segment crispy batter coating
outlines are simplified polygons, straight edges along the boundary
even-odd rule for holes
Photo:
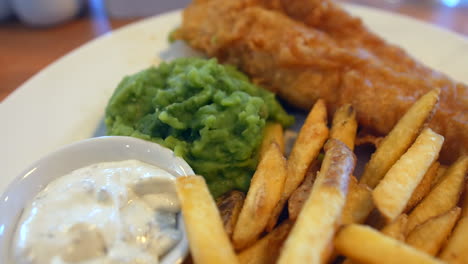
[[[352,16],[330,0],[198,0],[186,8],[183,15],[183,23],[178,33],[178,37],[186,41],[193,47],[218,58],[222,62],[234,64],[251,76],[256,83],[275,92],[282,98],[300,108],[309,109],[318,98],[324,98],[331,114],[341,105],[350,103],[355,107],[359,124],[373,133],[380,135],[388,133],[413,102],[428,91],[437,87],[442,90],[439,107],[429,126],[446,137],[446,142],[442,150],[441,158],[443,162],[451,162],[461,155],[468,152],[468,86],[454,81],[446,76],[423,65],[411,57],[399,47],[388,43],[367,29],[360,19]]]

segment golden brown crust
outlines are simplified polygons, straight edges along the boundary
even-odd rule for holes
[[[288,201],[288,208],[289,218],[293,220],[297,219],[298,216],[304,204],[309,196],[313,186],[317,174],[320,167],[320,163],[316,159],[310,166],[307,172],[306,176],[304,180],[301,184],[291,195]]]
[[[245,194],[236,190],[230,192],[225,194],[217,199],[216,202],[218,208],[227,234],[230,238],[232,235],[238,218],[244,202]]]
[[[184,12],[184,19],[179,36],[196,48],[202,50],[211,56],[216,56],[222,61],[236,65],[252,77],[254,81],[278,94],[287,101],[301,108],[309,109],[318,98],[324,98],[331,113],[342,104],[350,103],[355,107],[359,124],[378,135],[387,134],[414,101],[431,89],[439,87],[442,91],[439,108],[429,126],[446,138],[441,157],[444,163],[450,162],[468,151],[468,86],[458,83],[418,62],[397,46],[389,44],[368,30],[359,19],[353,17],[329,0],[206,0],[189,6]]]

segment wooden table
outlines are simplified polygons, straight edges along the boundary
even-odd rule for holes
[[[101,13],[89,6],[90,11],[76,19],[58,26],[47,28],[32,28],[21,24],[14,19],[0,24],[0,102],[30,77],[60,57],[88,41],[117,28],[121,27],[139,19],[109,19],[105,14]],[[414,0],[410,1],[388,0],[342,0],[342,2],[355,3],[384,9],[416,18],[442,27],[468,37],[468,5],[451,8],[430,0]],[[178,0],[182,8],[185,0]]]

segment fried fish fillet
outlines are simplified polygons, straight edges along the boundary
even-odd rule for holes
[[[423,65],[397,46],[388,43],[367,29],[360,19],[352,16],[339,6],[328,0],[198,0],[187,7],[183,14],[183,23],[177,34],[178,38],[185,40],[193,47],[218,58],[222,62],[233,64],[251,76],[256,83],[276,93],[287,102],[304,109],[309,109],[318,98],[325,98],[330,112],[334,112],[340,105],[351,103],[356,110],[359,124],[373,133],[382,135],[388,133],[397,121],[419,97],[434,88],[440,88],[442,92],[438,109],[430,124],[431,128],[445,136],[446,140],[441,155],[442,162],[451,162],[461,155],[468,153],[468,86],[452,80],[446,76]]]

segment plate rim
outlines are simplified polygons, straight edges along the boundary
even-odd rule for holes
[[[152,21],[157,21],[167,19],[175,16],[179,16],[179,24],[180,22],[182,9],[177,9],[172,11],[166,12],[160,14],[135,21],[103,35],[97,37],[73,49],[61,57],[57,59],[33,75],[5,98],[0,104],[0,118],[4,117],[4,123],[8,123],[12,116],[7,113],[10,109],[18,107],[16,101],[28,95],[31,90],[35,88],[35,82],[40,78],[47,75],[62,64],[66,65],[67,60],[72,57],[77,56],[86,49],[92,49],[93,46],[105,40],[119,35],[126,31],[131,31],[139,27]],[[383,15],[387,17],[391,17],[405,24],[409,23],[424,28],[425,32],[443,34],[451,39],[468,47],[468,39],[462,35],[436,25],[402,14],[396,13],[386,10],[357,4],[341,3],[344,8],[353,15],[361,18],[364,23],[366,23],[365,19],[358,13],[364,13],[374,15]],[[0,194],[3,193],[6,187],[16,176],[19,173],[31,163],[40,158],[40,156],[27,160],[22,161],[23,165],[21,168],[15,168],[16,173],[5,173],[3,177],[3,183],[0,183]],[[64,145],[81,139],[81,138],[66,141],[58,146],[50,146],[46,152],[42,156]],[[0,151],[0,156],[8,156],[8,147]],[[386,37],[378,34],[384,39],[390,43],[395,43],[399,40],[388,40]],[[88,135],[87,138],[92,137],[92,135]],[[365,26],[374,31],[367,25]]]
[[[153,16],[142,18],[136,21],[135,21],[96,37],[74,48],[62,56],[53,61],[35,73],[22,83],[13,91],[0,102],[1,106],[5,101],[14,100],[9,97],[15,97],[19,90],[34,80],[37,75],[41,74],[49,68],[57,64],[76,53],[77,53],[82,49],[89,46],[98,41],[105,38],[108,38],[122,31],[127,30],[151,20],[159,19],[163,17],[167,17],[182,13],[184,9],[182,8],[170,11],[161,13]],[[462,34],[449,29],[438,24],[434,24],[405,14],[398,13],[383,9],[354,3],[338,3],[350,13],[354,9],[358,9],[365,10],[365,12],[380,13],[398,18],[398,20],[406,20],[407,23],[418,24],[421,26],[426,27],[430,30],[435,30],[443,34],[448,34],[462,42],[466,42],[468,45],[468,37]],[[353,14],[352,15],[359,17]]]

